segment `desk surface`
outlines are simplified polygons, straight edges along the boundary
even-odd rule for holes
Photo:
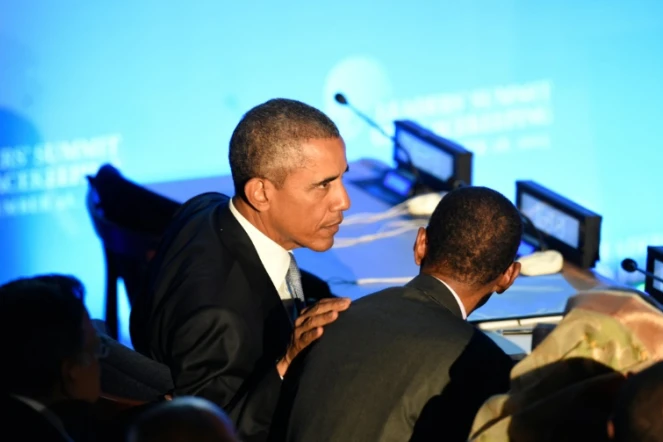
[[[330,283],[334,294],[356,299],[387,287],[400,284],[389,283],[358,285],[354,281],[365,278],[412,278],[419,272],[413,258],[413,245],[417,230],[412,230],[400,235],[344,248],[338,248],[322,253],[301,249],[294,251],[300,267],[314,273]],[[557,315],[563,312],[567,299],[576,292],[602,286],[610,286],[615,284],[591,271],[580,269],[567,263],[560,274],[532,277],[520,276],[511,288],[501,295],[494,295],[489,302],[471,315],[470,320],[512,319],[527,316],[538,316]],[[383,212],[391,206],[353,185],[352,181],[374,177],[384,169],[384,164],[371,160],[361,160],[350,164],[350,170],[344,178],[352,205],[346,216],[362,212]],[[200,193],[211,191],[233,194],[232,182],[229,176],[224,176],[146,185],[152,190],[179,201],[184,201]],[[393,219],[372,224],[342,225],[336,239],[351,238],[383,231]]]

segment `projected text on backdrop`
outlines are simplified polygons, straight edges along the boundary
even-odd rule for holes
[[[75,140],[41,143],[30,146],[13,146],[0,148],[0,217],[43,213],[68,209],[77,203],[70,190],[85,183],[85,175],[94,175],[100,166],[105,163],[119,164],[119,147],[122,136],[115,134]]]
[[[401,118],[413,119],[437,133],[458,142],[477,155],[503,153],[508,151],[549,149],[551,145],[548,129],[553,123],[552,92],[552,82],[548,80],[541,80],[524,83],[503,85],[449,93],[436,94],[402,100],[394,100],[379,104],[375,110],[376,119],[386,128],[391,129],[391,121]],[[384,139],[377,134],[372,134],[372,142],[377,145],[384,144]]]

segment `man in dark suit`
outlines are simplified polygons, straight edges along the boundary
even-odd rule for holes
[[[291,250],[302,246],[317,251],[328,250],[350,203],[341,178],[348,168],[344,143],[334,123],[318,110],[295,100],[275,99],[251,109],[236,127],[230,142],[229,157],[236,194],[232,199],[217,193],[204,194],[191,199],[180,208],[166,232],[149,271],[146,294],[134,304],[131,319],[131,336],[137,350],[169,366],[173,375],[175,396],[194,395],[209,399],[224,408],[231,417],[243,442],[265,440],[279,395],[282,380],[293,357],[322,334],[322,327],[335,320],[350,305],[348,298],[325,299],[302,310],[305,297],[298,268]]]
[[[522,233],[522,223],[517,209],[504,196],[488,188],[468,187],[447,193],[434,212],[428,227],[419,230],[414,247],[414,259],[422,271],[406,286],[387,289],[359,300],[333,324],[326,328],[324,336],[294,362],[285,380],[272,434],[272,440],[293,442],[388,441],[466,441],[476,412],[489,396],[507,391],[512,361],[493,341],[466,321],[466,316],[485,303],[494,292],[503,293],[519,274],[520,263],[514,262]]]

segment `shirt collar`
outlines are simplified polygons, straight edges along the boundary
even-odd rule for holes
[[[450,292],[451,292],[458,304],[463,318],[465,321],[467,318],[467,314],[463,303],[462,302],[460,298],[454,290],[447,283],[442,280],[438,278],[435,278],[439,281],[445,285]]]
[[[231,198],[229,205],[230,211],[245,231],[256,250],[262,264],[275,287],[278,292],[286,277],[290,264],[290,253],[259,230],[244,217],[236,208]]]

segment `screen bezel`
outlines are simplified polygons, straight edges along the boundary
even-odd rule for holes
[[[466,185],[472,185],[472,165],[473,153],[469,151],[458,144],[436,134],[414,122],[409,120],[398,120],[394,122],[395,127],[394,140],[398,140],[398,136],[400,131],[406,132],[418,138],[452,157],[452,175],[450,179],[445,181],[418,168],[419,182],[433,190],[446,191],[452,190],[455,182],[462,182]],[[398,168],[409,169],[409,163],[401,159],[399,153],[399,148],[394,142],[393,159]]]
[[[655,265],[655,261],[659,261],[663,262],[663,246],[647,246],[646,270],[654,275]],[[649,276],[645,275],[645,292],[661,303],[663,303],[663,292],[654,287],[654,280]]]
[[[584,256],[587,244],[587,224],[586,222],[588,218],[596,218],[601,219],[601,216],[558,194],[548,189],[533,181],[527,180],[516,181],[516,206],[520,211],[521,207],[523,194],[528,194],[536,198],[578,221],[579,226],[578,239],[578,244],[576,248],[541,230],[538,230],[549,248],[559,251],[565,259],[581,267],[587,267],[582,263],[586,261]],[[531,227],[526,225],[524,239],[534,245],[538,245],[536,238],[536,234]],[[590,259],[591,263],[590,267],[599,260],[598,243],[597,248],[594,254]],[[598,240],[600,243],[600,223],[599,224],[599,233]]]

